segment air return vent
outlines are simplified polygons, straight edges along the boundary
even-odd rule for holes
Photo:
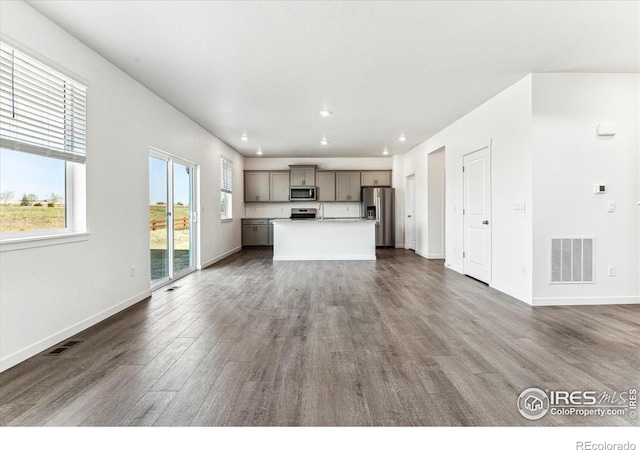
[[[551,283],[594,283],[593,273],[594,265],[594,238],[551,238]]]

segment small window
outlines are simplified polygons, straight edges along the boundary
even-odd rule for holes
[[[233,183],[232,176],[232,163],[224,158],[221,158],[221,220],[232,220],[232,187]]]
[[[73,217],[73,210],[84,211],[83,207],[73,208],[72,191],[77,193],[78,186],[73,186],[73,179],[83,172],[86,158],[86,87],[65,76],[4,43],[0,43],[0,236],[3,241],[18,238],[42,236],[80,231],[84,231],[83,221]]]

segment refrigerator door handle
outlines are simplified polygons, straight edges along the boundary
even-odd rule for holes
[[[374,198],[376,199],[375,203],[376,213],[376,222],[380,223],[380,198],[381,197],[377,196]]]

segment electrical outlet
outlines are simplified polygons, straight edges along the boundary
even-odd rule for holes
[[[616,269],[614,265],[610,265],[609,267],[608,265],[608,276],[610,277],[614,277],[615,275],[615,269]]]
[[[135,266],[131,266],[130,269],[130,277],[135,277],[136,275],[135,270]]]

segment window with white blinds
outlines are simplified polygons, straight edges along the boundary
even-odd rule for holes
[[[221,158],[221,191],[227,193],[232,193],[232,163],[224,158]]]
[[[224,158],[221,158],[221,219],[224,221],[232,220],[232,187],[233,183],[232,176],[232,163]]]
[[[86,87],[26,55],[4,43],[0,43],[0,145],[4,148],[74,162],[85,163],[86,157]]]

